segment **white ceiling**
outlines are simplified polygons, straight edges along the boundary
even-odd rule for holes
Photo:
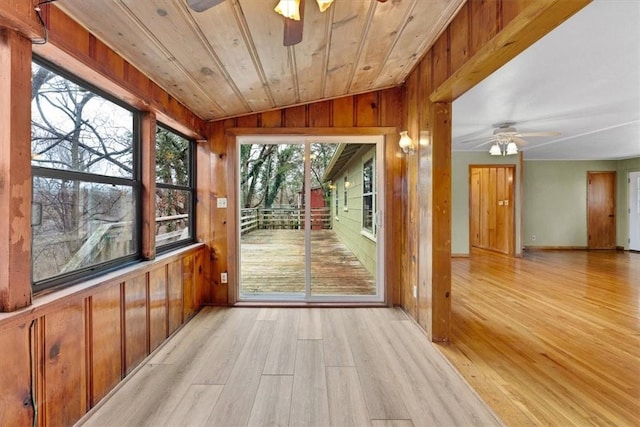
[[[453,151],[488,151],[491,145],[486,142],[491,136],[494,124],[511,121],[520,132],[539,131],[560,131],[561,136],[526,138],[529,143],[522,148],[525,159],[572,160],[601,159],[622,159],[640,156],[640,2],[636,0],[595,0],[563,24],[455,101],[453,105]]]

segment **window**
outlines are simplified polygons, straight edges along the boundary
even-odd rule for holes
[[[375,235],[373,216],[375,209],[375,179],[373,163],[373,158],[372,158],[364,162],[363,167],[363,181],[362,204],[362,224],[363,230]]]
[[[348,189],[350,185],[350,183],[348,180],[348,176],[345,176],[344,179],[344,196],[343,209],[344,211],[348,211]]]
[[[338,218],[339,210],[339,195],[337,187],[336,187],[334,192],[335,206],[335,217]]]
[[[180,245],[191,243],[193,239],[193,216],[194,196],[195,192],[193,186],[193,142],[165,127],[158,125],[156,133],[156,245],[159,250],[171,248]]]
[[[138,117],[136,113],[108,99],[86,84],[53,70],[50,66],[39,62],[32,63],[32,120],[31,124],[32,180],[32,278],[35,289],[41,289],[104,269],[127,260],[135,259],[139,251],[138,201],[139,169],[137,164],[136,141]]]

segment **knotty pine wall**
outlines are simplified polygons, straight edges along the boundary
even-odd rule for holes
[[[244,116],[209,123],[209,141],[205,144],[199,144],[198,151],[198,240],[206,243],[211,252],[211,259],[205,280],[212,285],[205,290],[205,303],[217,305],[233,304],[237,297],[236,252],[237,248],[235,208],[236,192],[235,178],[237,171],[235,148],[237,134],[356,135],[385,135],[385,174],[386,198],[385,202],[386,280],[388,290],[386,299],[389,304],[400,304],[400,292],[402,280],[402,265],[400,261],[404,253],[404,208],[406,201],[403,173],[405,156],[398,146],[399,131],[402,125],[402,89],[394,88]],[[217,209],[216,202],[217,197],[227,197],[229,208]],[[229,284],[220,284],[220,272],[229,272]]]

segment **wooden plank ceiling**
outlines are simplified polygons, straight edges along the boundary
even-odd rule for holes
[[[338,0],[322,14],[313,0],[306,0],[303,41],[291,47],[283,46],[283,18],[272,10],[278,0],[226,0],[209,10],[199,13],[190,10],[184,0],[59,0],[56,5],[143,72],[169,93],[205,120],[213,120],[380,89],[400,85],[456,12],[464,0],[392,0],[382,3],[375,0]]]

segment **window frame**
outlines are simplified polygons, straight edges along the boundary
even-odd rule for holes
[[[156,189],[163,189],[185,191],[190,191],[189,204],[189,226],[188,224],[189,233],[188,237],[180,240],[159,246],[156,243],[156,253],[160,254],[168,252],[175,249],[193,244],[195,240],[196,210],[197,195],[195,182],[196,174],[196,163],[195,159],[196,149],[196,141],[192,138],[186,136],[180,132],[161,122],[157,122],[157,127],[173,133],[178,136],[184,139],[189,143],[188,154],[188,164],[189,168],[188,175],[188,186],[158,182],[158,177],[156,176],[155,181]],[[157,158],[157,141],[155,141],[156,153],[154,164],[156,166]],[[154,232],[154,243],[157,237]]]
[[[132,226],[134,233],[133,243],[135,247],[133,253],[61,274],[37,281],[33,281],[33,253],[31,255],[31,285],[33,292],[37,293],[54,288],[71,285],[86,279],[133,264],[141,259],[142,245],[142,225],[143,219],[141,213],[142,166],[141,161],[141,112],[108,93],[66,70],[33,53],[31,62],[47,69],[59,76],[130,112],[132,117],[132,166],[133,170],[130,178],[126,178],[65,169],[60,169],[31,165],[31,183],[32,189],[35,177],[76,181],[101,184],[131,187],[133,203],[132,211],[134,217]],[[33,238],[29,248],[33,252]]]
[[[350,183],[348,180],[348,175],[345,174],[343,182],[343,188],[344,198],[343,207],[343,211],[346,212],[348,211],[348,189],[350,185]]]
[[[369,157],[363,158],[362,169],[362,190],[361,195],[362,201],[361,230],[361,234],[375,241],[377,234],[377,229],[375,216],[377,211],[376,206],[377,193],[376,180],[375,155]],[[371,229],[365,227],[365,204],[364,200],[365,196],[371,196]],[[371,170],[371,191],[365,193],[365,170],[370,162]]]

